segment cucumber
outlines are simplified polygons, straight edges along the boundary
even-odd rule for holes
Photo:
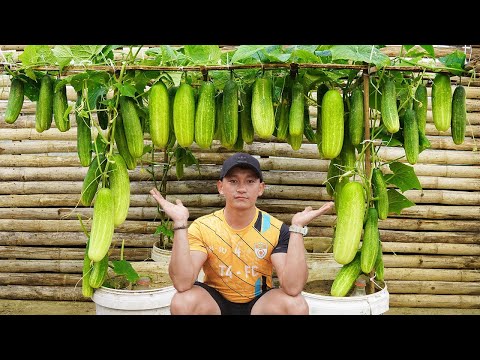
[[[446,131],[451,127],[452,105],[452,92],[450,78],[447,74],[441,73],[437,73],[433,81],[431,97],[432,105],[432,116],[435,127],[439,131]]]
[[[122,116],[119,112],[114,120],[115,124],[114,137],[116,145],[118,152],[123,158],[126,164],[128,170],[132,170],[136,168],[136,159],[132,155],[129,150],[125,133]]]
[[[159,79],[151,88],[149,94],[148,111],[149,109],[149,131],[152,142],[157,148],[163,149],[167,146],[170,133],[170,102],[167,88],[163,81]]]
[[[19,77],[14,77],[11,81],[10,90],[8,100],[5,111],[5,115],[4,118],[6,123],[12,124],[16,121],[19,116],[23,106],[24,100],[24,83]]]
[[[275,120],[272,97],[272,82],[270,78],[266,77],[259,77],[255,80],[252,92],[252,99],[251,114],[252,122],[255,132],[260,139],[270,140],[271,137],[275,129]]]
[[[53,115],[56,127],[60,132],[64,132],[69,130],[71,126],[70,119],[67,97],[66,88],[66,84],[57,84],[54,89],[53,100]],[[56,82],[59,83],[60,81]]]
[[[241,105],[241,109],[239,115],[239,120],[241,125],[240,130],[241,128],[241,135],[244,142],[248,144],[252,144],[254,140],[254,130],[251,115],[252,86],[253,85],[249,84],[244,87],[244,91],[240,93]]]
[[[82,117],[77,110],[75,113],[76,118],[77,130],[77,152],[80,162],[83,167],[86,167],[90,165],[92,157],[92,143],[90,123],[90,118]],[[77,94],[76,108],[80,107],[82,101],[81,90]]]
[[[205,81],[200,85],[199,96],[195,116],[195,141],[200,148],[205,149],[209,149],[212,145],[215,127],[215,116],[216,112],[215,95],[215,85],[210,81]]]
[[[128,171],[123,157],[119,154],[114,154],[112,158],[113,160],[110,164],[108,173],[109,177],[109,187],[112,192],[114,200],[114,226],[117,227],[125,221],[127,217],[130,204],[130,183]]]
[[[337,274],[332,284],[330,292],[332,296],[337,297],[342,297],[346,296],[351,289],[359,275],[361,274],[361,253],[358,251],[355,255],[352,261],[342,266],[342,267]]]
[[[355,146],[359,145],[363,141],[364,137],[364,97],[363,90],[357,86],[352,92],[350,99],[350,110],[348,118],[348,128],[351,144]]]
[[[452,102],[451,131],[451,135],[453,140],[456,145],[460,145],[464,142],[467,118],[466,113],[466,93],[465,88],[461,85],[457,85],[453,93]]]
[[[396,93],[395,82],[391,79],[387,79],[384,84],[382,93],[381,102],[381,111],[382,121],[387,131],[392,134],[398,132],[400,128],[400,123],[397,104],[397,98]]]
[[[135,107],[135,103],[133,98],[125,96],[120,96],[120,111],[123,122],[124,131],[127,144],[130,154],[135,158],[140,158],[143,154],[144,145],[142,124]]]
[[[374,202],[378,213],[378,218],[382,220],[386,219],[388,217],[389,209],[389,200],[388,196],[387,187],[382,171],[378,168],[374,168],[372,171],[372,182],[373,194],[376,199]]]
[[[187,148],[194,142],[194,136],[195,128],[194,124],[195,120],[195,95],[193,87],[187,83],[182,83],[176,91],[173,106],[173,118],[174,130],[177,143],[182,147]]]
[[[50,129],[53,118],[53,78],[49,74],[45,74],[41,79],[39,95],[36,105],[35,123],[36,131],[40,133],[46,130]]]
[[[428,98],[426,85],[422,84],[419,84],[416,90],[414,95],[415,99],[413,103],[413,108],[415,112],[418,126],[419,130],[425,135],[426,122],[427,116]]]
[[[333,253],[335,261],[341,264],[347,264],[352,261],[356,254],[359,246],[363,227],[365,211],[365,198],[364,189],[361,183],[353,181],[343,186],[340,192],[338,201],[336,226],[333,243]]]
[[[89,285],[94,289],[101,287],[107,275],[108,271],[108,263],[109,257],[107,253],[103,258],[103,259],[97,262],[94,262],[89,281]]]
[[[112,241],[114,230],[114,200],[112,191],[108,188],[104,187],[99,190],[96,197],[93,210],[93,218],[91,227],[89,248],[88,252],[88,256],[92,261],[97,262],[101,261],[107,253]]]
[[[370,207],[367,211],[367,218],[364,227],[364,231],[362,244],[361,251],[361,269],[364,273],[369,274],[374,268],[380,243],[378,227],[378,213],[375,207]]]
[[[87,173],[83,181],[82,186],[80,201],[84,206],[90,206],[97,192],[98,186],[100,182],[102,173],[105,169],[106,161],[104,154],[99,154],[98,156],[94,157],[88,168]]]
[[[404,123],[403,133],[404,139],[404,147],[406,158],[409,163],[413,165],[417,163],[419,152],[419,130],[416,118],[416,112],[412,109],[406,109],[405,114],[403,119]]]
[[[328,159],[332,159],[336,157],[340,154],[343,145],[344,137],[344,106],[342,97],[339,91],[335,89],[330,89],[324,94],[322,101],[322,126],[322,153],[324,158]]]
[[[228,148],[231,148],[236,142],[238,135],[238,88],[237,84],[233,79],[229,79],[226,83],[223,90],[223,104],[222,108],[223,114],[223,120],[222,124],[223,128],[223,142],[222,144]]]
[[[289,114],[289,121],[288,130],[290,135],[297,137],[304,134],[304,109],[305,105],[304,92],[303,84],[297,79],[293,81],[291,93],[291,102]]]

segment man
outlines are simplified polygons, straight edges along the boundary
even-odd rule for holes
[[[172,251],[169,267],[169,274],[177,291],[171,302],[170,309],[172,314],[300,314],[307,315],[309,311],[308,305],[301,293],[306,283],[308,274],[303,237],[306,232],[306,226],[315,218],[333,208],[333,202],[328,202],[316,211],[309,206],[294,215],[289,226],[256,207],[256,199],[263,194],[265,187],[259,161],[251,155],[244,153],[236,153],[224,161],[216,187],[225,200],[225,207],[212,213],[198,218],[188,228],[189,211],[178,198],[174,204],[164,199],[155,187],[150,192],[174,224],[174,235]],[[280,288],[272,288],[272,270],[275,269],[280,284]],[[202,268],[205,275],[203,282],[195,281]]]

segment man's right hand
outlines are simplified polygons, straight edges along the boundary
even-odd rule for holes
[[[174,222],[174,226],[186,226],[188,222],[189,212],[187,208],[185,207],[180,199],[176,199],[176,205],[166,200],[156,188],[151,188],[150,193],[160,206],[170,218]]]

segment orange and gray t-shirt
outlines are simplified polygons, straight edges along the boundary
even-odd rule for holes
[[[245,303],[272,287],[272,277],[273,267],[270,259],[271,253],[282,252],[287,252],[289,237],[288,226],[271,215],[256,208],[256,215],[251,223],[243,229],[235,230],[226,223],[224,216],[224,208],[196,219],[189,227],[188,234],[190,249],[204,252],[208,256],[203,268],[205,275],[203,282],[218,290],[227,300],[238,303]]]

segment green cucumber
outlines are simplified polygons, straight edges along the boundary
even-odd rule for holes
[[[412,109],[406,109],[405,114],[403,119],[404,125],[403,129],[404,145],[405,155],[408,162],[413,165],[417,162],[419,154],[419,130],[416,117],[416,112]]]
[[[400,123],[397,104],[397,100],[395,82],[391,79],[387,79],[384,84],[382,93],[381,104],[381,109],[382,121],[387,131],[392,134],[398,132],[400,128]]]
[[[341,264],[347,264],[352,261],[359,247],[363,227],[365,211],[365,199],[364,188],[360,182],[352,181],[343,186],[339,195],[337,210],[337,218],[333,244],[333,253],[335,261]]]
[[[453,140],[456,145],[460,145],[464,142],[465,136],[467,118],[466,113],[466,93],[465,88],[461,85],[457,85],[453,93],[452,102],[451,131],[451,135]]]
[[[149,115],[149,130],[152,143],[158,148],[163,149],[167,146],[170,132],[170,102],[167,88],[163,81],[159,80],[150,88],[148,105]]]
[[[342,97],[339,91],[335,89],[329,89],[324,95],[322,101],[322,113],[321,118],[322,126],[322,153],[324,158],[328,159],[332,159],[336,157],[340,154],[343,145],[344,137],[344,106]]]
[[[40,79],[40,87],[39,96],[36,105],[35,123],[36,131],[40,133],[46,130],[50,129],[53,118],[53,79],[50,75],[46,74]]]
[[[12,124],[16,121],[19,116],[23,106],[24,100],[24,82],[18,77],[14,77],[11,81],[10,90],[8,100],[5,111],[5,115],[4,118],[6,123]]]
[[[450,79],[449,75],[442,73],[437,73],[433,81],[431,96],[432,108],[432,116],[435,127],[439,131],[446,131],[451,127],[452,105],[452,92]]]

